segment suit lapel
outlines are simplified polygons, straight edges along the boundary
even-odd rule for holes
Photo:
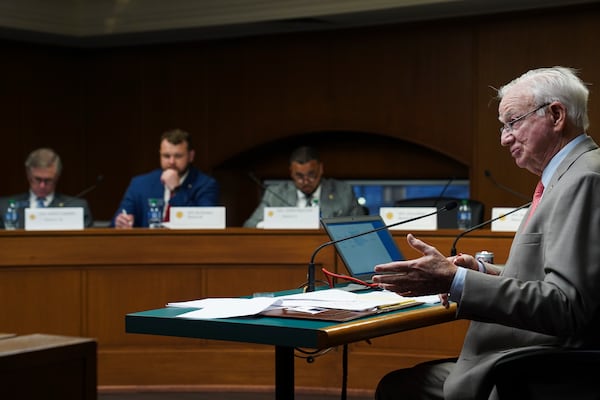
[[[551,179],[547,188],[545,188],[545,195],[549,194],[557,183],[567,171],[579,157],[588,152],[597,149],[598,147],[591,137],[587,137],[587,138],[577,145],[567,156],[558,167],[554,175]]]

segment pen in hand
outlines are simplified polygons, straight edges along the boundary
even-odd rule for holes
[[[131,227],[133,224],[133,215],[128,214],[126,209],[122,209],[121,212],[121,216],[120,220],[124,222],[124,223],[127,227]]]

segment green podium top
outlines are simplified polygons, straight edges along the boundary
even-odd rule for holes
[[[303,319],[259,316],[213,319],[196,319],[178,318],[178,315],[195,310],[194,308],[180,308],[170,307],[127,314],[125,318],[126,332],[132,333],[244,342],[289,347],[301,347],[319,349],[371,338],[454,320],[456,305],[452,304],[449,310],[438,304],[423,304],[414,307],[368,316],[345,322],[339,322]],[[281,292],[282,295],[290,292]]]

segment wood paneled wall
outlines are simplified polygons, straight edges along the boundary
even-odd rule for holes
[[[193,133],[198,154],[195,164],[221,180],[224,204],[228,206],[228,225],[240,225],[256,203],[256,189],[244,174],[249,170],[260,170],[262,179],[286,176],[288,147],[310,133],[312,140],[323,137],[327,175],[359,178],[463,177],[471,180],[472,197],[483,201],[487,207],[519,205],[521,200],[494,187],[482,174],[488,168],[497,180],[529,196],[536,178],[517,168],[498,143],[496,106],[494,89],[530,68],[557,64],[579,68],[584,81],[600,84],[600,56],[597,50],[600,33],[600,8],[597,4],[514,14],[431,21],[390,26],[209,41],[108,48],[71,48],[21,42],[1,41],[3,88],[0,92],[0,112],[5,150],[1,166],[5,172],[0,196],[27,190],[22,164],[29,151],[40,146],[53,146],[63,157],[65,169],[58,189],[72,195],[93,184],[100,173],[106,178],[99,188],[87,195],[96,219],[110,219],[131,177],[158,166],[158,138],[163,130],[179,126]],[[590,117],[592,137],[600,121],[597,96],[592,86]],[[418,160],[406,156],[423,152]],[[382,145],[393,138],[394,146]],[[335,133],[334,139],[322,133]]]

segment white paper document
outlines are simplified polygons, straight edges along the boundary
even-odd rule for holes
[[[166,304],[171,307],[198,308],[200,309],[179,315],[177,316],[181,318],[201,319],[224,318],[255,315],[266,309],[275,301],[275,297],[257,297],[253,298],[206,298],[206,299]]]
[[[197,310],[177,315],[181,318],[200,319],[224,318],[256,315],[271,307],[292,309],[296,311],[309,312],[325,309],[336,309],[354,311],[362,311],[388,307],[412,302],[429,303],[439,303],[439,296],[404,297],[389,291],[375,291],[364,293],[354,293],[338,289],[327,289],[311,292],[275,297],[233,298],[210,298],[190,301],[167,303],[168,307],[200,308]]]

